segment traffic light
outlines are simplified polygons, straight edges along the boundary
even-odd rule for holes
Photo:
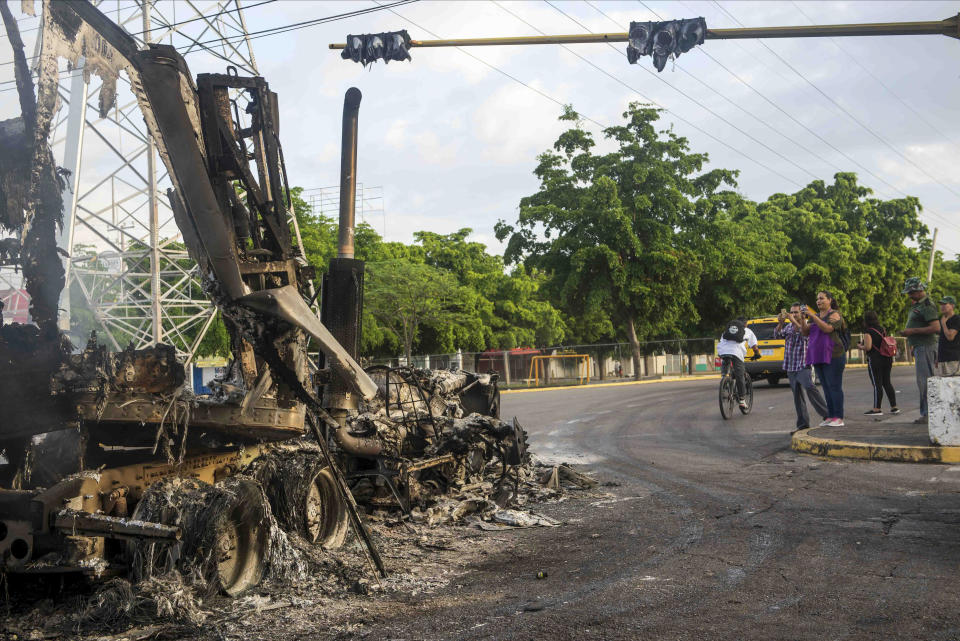
[[[406,30],[387,32],[376,34],[348,35],[345,47],[341,53],[342,59],[351,59],[365,66],[381,59],[386,63],[392,60],[412,60],[408,50],[410,46],[411,40]]]
[[[704,17],[692,19],[675,20],[659,22],[631,22],[628,37],[627,57],[630,64],[636,64],[640,57],[648,55],[653,57],[654,65],[658,71],[662,71],[670,57],[677,57],[695,46],[703,43],[707,30]]]

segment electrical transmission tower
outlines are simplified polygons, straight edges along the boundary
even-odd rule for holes
[[[362,222],[368,223],[376,229],[378,225],[382,225],[381,234],[386,236],[384,197],[383,186],[366,186],[362,183],[357,182],[355,208],[357,218]],[[304,189],[301,196],[310,207],[313,214],[329,217],[336,220],[339,214],[340,186],[334,186]]]
[[[97,105],[101,81],[79,69],[61,75],[60,94],[62,105],[52,138],[56,162],[70,173],[64,193],[64,224],[59,246],[71,256],[65,263],[67,282],[61,301],[61,327],[82,341],[92,328],[115,350],[132,344],[138,348],[162,341],[175,345],[179,352],[191,358],[216,314],[201,288],[196,264],[189,258],[174,220],[166,193],[171,184],[124,74],[118,84],[116,105],[103,115]],[[240,0],[217,0],[200,4],[191,0],[122,0],[99,3],[102,10],[140,43],[169,43],[187,58],[192,70],[258,75]],[[237,95],[236,114],[245,119],[243,97]]]

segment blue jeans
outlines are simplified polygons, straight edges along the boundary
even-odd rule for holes
[[[846,353],[833,357],[829,364],[815,364],[814,367],[818,377],[821,382],[828,412],[828,418],[844,418],[844,397],[842,389],[842,379],[846,361]]]

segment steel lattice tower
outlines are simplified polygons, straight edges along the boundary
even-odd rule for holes
[[[118,85],[116,104],[104,118],[97,107],[101,80],[84,75],[82,67],[61,74],[60,89],[61,107],[51,139],[58,164],[70,172],[64,192],[64,225],[59,244],[71,257],[64,262],[68,280],[61,301],[61,329],[74,329],[74,339],[82,339],[92,328],[115,350],[131,344],[139,348],[162,341],[172,344],[190,359],[216,315],[214,309],[201,290],[196,266],[184,249],[165,191],[171,186],[124,73]],[[258,73],[240,0],[216,0],[202,4],[193,0],[103,0],[98,7],[144,46],[159,42],[175,46],[187,59],[193,72],[223,72],[229,67],[244,76]],[[74,301],[83,300],[82,308],[71,309],[71,287]],[[238,114],[244,118],[242,100],[238,95]],[[8,270],[3,279],[10,285],[15,281]]]

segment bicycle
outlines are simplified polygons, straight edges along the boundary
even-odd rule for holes
[[[722,361],[721,370],[721,377],[719,389],[719,404],[722,417],[726,420],[730,419],[734,414],[734,407],[738,407],[743,415],[751,413],[753,402],[753,391],[751,377],[745,373],[744,378],[744,398],[746,407],[740,407],[737,401],[736,392],[736,383],[731,362],[734,356],[726,355],[721,357]],[[756,360],[758,356],[753,356],[750,360]]]

